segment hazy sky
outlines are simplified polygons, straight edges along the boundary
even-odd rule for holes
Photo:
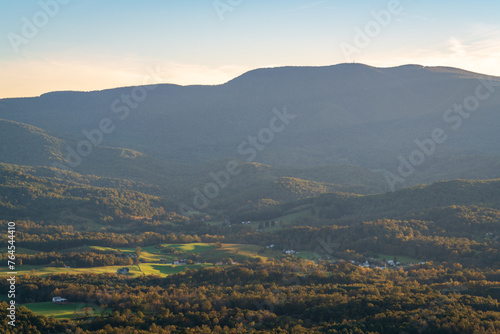
[[[431,66],[437,65],[458,67],[473,71],[500,76],[500,2],[496,0],[483,1],[417,0],[366,1],[314,0],[54,0],[1,0],[0,8],[0,97],[36,96],[53,90],[94,90],[152,82],[150,72],[156,72],[157,80],[165,83],[190,84],[220,84],[253,68],[294,65],[320,66],[354,61],[374,66],[387,67],[410,63]]]

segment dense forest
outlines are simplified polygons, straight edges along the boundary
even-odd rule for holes
[[[19,272],[16,283],[16,328],[8,325],[6,316],[2,316],[0,331],[10,333],[379,333],[500,333],[500,180],[476,181],[456,180],[409,188],[390,193],[364,195],[337,191],[322,180],[308,181],[282,175],[264,187],[254,189],[239,197],[216,199],[209,210],[185,215],[175,211],[175,204],[163,196],[169,190],[135,181],[71,174],[69,179],[61,180],[52,176],[49,169],[31,168],[17,169],[9,164],[0,169],[0,211],[10,220],[0,220],[0,229],[7,231],[8,221],[16,221],[16,265]],[[58,295],[68,299],[69,316],[61,317],[41,313],[36,305],[45,305]],[[9,281],[1,280],[1,296],[7,296]],[[248,165],[249,177],[262,165]],[[0,256],[2,262],[9,260],[9,252]],[[119,274],[120,268],[131,269],[129,274]],[[2,302],[2,311],[5,315],[7,305]],[[2,234],[2,241],[7,242],[7,234]]]

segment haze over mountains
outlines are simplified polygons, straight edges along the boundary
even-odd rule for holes
[[[53,166],[61,163],[76,173],[129,180],[156,186],[153,196],[168,193],[171,199],[189,198],[192,187],[210,181],[209,172],[223,170],[228,160],[235,159],[244,165],[242,174],[226,188],[226,195],[246,197],[240,201],[252,200],[257,191],[276,195],[263,196],[281,202],[302,198],[277,192],[275,188],[284,183],[287,187],[305,187],[304,197],[331,191],[374,193],[390,190],[382,171],[389,171],[397,175],[402,157],[409,162],[415,150],[425,151],[435,129],[440,129],[441,142],[435,142],[432,150],[422,153],[423,163],[414,165],[415,171],[396,187],[460,178],[487,179],[500,177],[500,79],[453,68],[408,65],[391,68],[376,68],[360,64],[342,64],[328,67],[290,67],[259,69],[248,72],[222,85],[212,86],[181,86],[166,84],[141,87],[128,87],[90,92],[52,92],[35,98],[0,99],[0,163],[29,166]],[[73,166],[66,159],[69,151],[77,152],[83,140],[94,141],[91,146],[81,146],[81,161],[73,160]]]

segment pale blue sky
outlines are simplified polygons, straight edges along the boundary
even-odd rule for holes
[[[435,65],[452,66],[489,74],[500,75],[500,24],[498,18],[500,3],[496,1],[457,1],[399,0],[401,13],[392,14],[386,27],[377,23],[371,13],[387,9],[391,1],[287,0],[217,0],[232,7],[220,17],[214,7],[215,0],[3,0],[0,4],[0,97],[35,96],[52,90],[94,90],[143,83],[152,67],[163,82],[182,84],[215,84],[222,83],[248,70],[260,67],[292,65],[328,65],[353,61],[384,67],[413,63],[431,66]],[[367,45],[355,45],[356,28],[363,29],[374,23],[380,27],[380,31],[374,31]],[[29,36],[22,32],[27,22],[35,24],[35,18],[40,20],[37,35]],[[51,16],[44,13],[41,3],[59,3],[59,8]],[[340,49],[347,44],[357,48],[355,53],[347,54]]]

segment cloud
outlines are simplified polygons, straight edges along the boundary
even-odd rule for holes
[[[466,55],[465,47],[460,40],[455,37],[451,37],[448,41],[449,49],[455,56],[460,56],[462,57]]]
[[[500,76],[500,68],[498,65],[498,59],[500,59],[500,29],[495,26],[487,26],[480,24],[470,26],[469,33],[459,37],[451,36],[441,42],[413,49],[407,49],[393,50],[393,56],[388,56],[387,53],[372,54],[368,61],[368,55],[359,61],[365,61],[374,66],[392,66],[404,64],[419,64],[429,66],[445,66],[456,67],[476,72],[493,75]]]

